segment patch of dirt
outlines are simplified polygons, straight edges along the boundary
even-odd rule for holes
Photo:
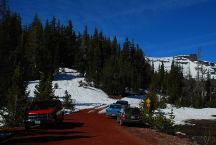
[[[193,140],[194,140],[201,144],[216,145],[216,120],[188,120],[187,123],[191,124],[195,124],[194,125],[190,125],[180,126],[178,127],[180,131],[186,133],[187,136]]]
[[[155,130],[148,128],[129,127],[128,126],[128,131],[140,138],[150,145],[198,145],[197,143],[193,142],[186,138],[183,138],[176,136],[158,132]]]

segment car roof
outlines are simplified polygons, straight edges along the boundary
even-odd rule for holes
[[[123,100],[119,100],[115,102],[118,104],[125,104],[123,105],[129,104],[128,101]]]
[[[121,104],[120,104],[112,103],[114,104],[110,104],[110,105],[121,106]]]
[[[56,99],[42,99],[38,100],[35,100],[31,103],[35,103],[46,102],[62,102],[60,100]]]
[[[136,109],[140,109],[137,107],[127,107],[126,109],[125,107],[125,111],[127,108],[127,110],[131,109],[129,110]]]
[[[128,101],[124,100],[118,100],[115,102],[127,102],[128,104]]]

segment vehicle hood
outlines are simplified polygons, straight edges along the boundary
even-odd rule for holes
[[[47,108],[47,109],[33,110],[28,111],[28,115],[42,114],[49,114],[55,112],[55,109],[51,108]]]
[[[107,112],[116,113],[120,113],[120,110],[122,109],[112,108],[107,108],[106,110]]]

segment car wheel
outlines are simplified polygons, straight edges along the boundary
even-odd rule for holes
[[[30,125],[29,124],[25,124],[25,129],[28,130],[30,129]]]
[[[63,114],[62,116],[59,120],[59,124],[62,124],[64,119],[64,118]]]
[[[119,115],[118,117],[117,115],[117,121],[119,124],[120,119]]]
[[[119,121],[120,126],[123,126],[124,124],[123,120],[121,118]]]

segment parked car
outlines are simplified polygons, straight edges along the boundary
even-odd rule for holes
[[[112,117],[117,117],[119,115],[122,108],[123,107],[119,104],[111,104],[107,107],[106,111],[106,115]]]
[[[126,108],[123,108],[120,113],[120,114],[117,118],[118,121],[121,126],[127,123],[131,123],[140,124],[142,123],[141,112],[139,108],[135,107],[130,107]]]
[[[61,101],[52,99],[53,100],[46,100],[34,101],[29,107],[26,112],[25,127],[27,129],[31,128],[29,127],[35,125],[50,124],[56,124],[62,122],[64,117],[64,110]]]
[[[128,101],[123,100],[119,100],[115,102],[117,103],[115,104],[119,104],[123,107],[121,108],[125,108],[129,107],[129,105]]]

